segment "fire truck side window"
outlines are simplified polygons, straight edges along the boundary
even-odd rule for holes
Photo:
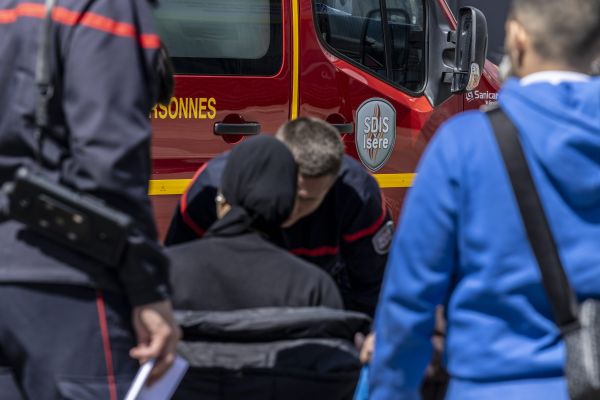
[[[321,35],[325,42],[342,55],[383,78],[387,78],[385,55],[385,49],[383,37],[383,27],[379,0],[317,0],[315,6],[317,21]]]
[[[386,0],[386,10],[391,41],[392,56],[391,61],[391,80],[396,83],[412,91],[419,91],[423,86],[425,79],[425,37],[423,4],[421,0]]]
[[[177,74],[214,75],[250,75],[265,76],[274,75],[280,70],[283,59],[282,38],[283,34],[281,0],[161,0],[155,12],[155,17],[159,34],[169,50]]]
[[[380,0],[314,0],[317,25],[323,40],[336,53],[369,71],[397,85],[412,91],[419,91],[423,86],[425,74],[425,57],[424,7],[422,0],[385,0],[385,9],[381,9]],[[387,23],[381,23],[385,14]],[[387,35],[383,35],[386,28]],[[389,57],[385,56],[388,51]]]

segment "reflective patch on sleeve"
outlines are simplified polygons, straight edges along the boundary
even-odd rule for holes
[[[373,235],[372,241],[374,249],[378,254],[383,255],[388,253],[390,248],[394,233],[394,225],[392,221],[388,221]]]

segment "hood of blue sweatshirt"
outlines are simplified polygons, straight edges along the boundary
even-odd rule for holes
[[[539,163],[555,187],[568,204],[576,208],[585,208],[597,205],[600,201],[600,78],[592,78],[586,82],[565,82],[555,85],[543,82],[522,86],[518,80],[512,79],[506,82],[499,96],[499,103],[519,129],[523,146],[530,149],[536,162]]]

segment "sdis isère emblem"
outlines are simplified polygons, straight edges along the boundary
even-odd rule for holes
[[[356,146],[358,154],[362,162],[370,171],[375,172],[383,167],[391,155],[395,144],[396,134],[396,112],[392,105],[384,99],[374,98],[368,100],[361,104],[357,111],[356,126]]]

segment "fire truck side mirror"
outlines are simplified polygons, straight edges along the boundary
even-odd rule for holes
[[[455,67],[452,82],[452,92],[457,93],[474,90],[478,85],[482,75],[487,54],[488,38],[487,22],[483,13],[479,10],[473,7],[462,7],[459,12],[458,26],[456,38]]]

